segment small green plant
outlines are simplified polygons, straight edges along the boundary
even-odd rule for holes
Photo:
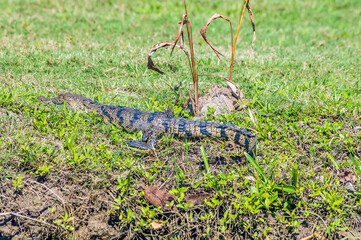
[[[206,171],[206,176],[209,176],[210,175],[210,171],[209,164],[206,154],[204,150],[204,148],[202,145],[200,149],[201,151],[202,158],[203,160],[205,165]]]
[[[180,203],[177,205],[176,204],[177,207],[185,209],[185,210],[189,208],[191,206],[185,205],[187,204],[182,204],[183,201],[185,197],[185,192],[189,189],[185,187],[182,187],[178,188],[174,188],[168,192],[178,197],[177,201]]]
[[[56,208],[54,207],[50,208],[49,206],[48,211],[52,214],[55,212]]]
[[[175,178],[177,179],[179,183],[183,184],[185,181],[185,175],[183,170],[182,169],[178,169],[176,165],[174,165],[174,168],[176,172]]]
[[[68,150],[73,151],[75,150],[75,142],[77,138],[78,133],[77,128],[75,128],[72,133],[68,134],[64,136],[64,145]]]
[[[270,184],[270,181],[266,176],[263,171],[260,167],[257,161],[251,157],[248,153],[245,153],[246,158],[247,158],[252,165],[257,171],[258,174],[263,177],[263,182],[266,184]],[[290,193],[294,193],[296,192],[296,188],[295,186],[285,185],[278,185],[274,186],[275,189],[280,191]],[[297,177],[297,181],[296,179],[293,180],[298,182],[298,169],[297,172],[295,170],[292,176]]]
[[[342,216],[341,218],[333,219],[335,218],[333,213],[330,213],[329,218],[331,219],[330,224],[327,228],[325,233],[328,234],[332,234],[330,233],[335,232],[344,231],[348,229],[348,227],[345,227],[343,223],[341,222],[344,220]]]
[[[117,188],[115,189],[120,190],[120,194],[123,195],[125,194],[127,197],[130,186],[131,176],[132,175],[128,174],[127,178],[122,179],[119,175],[117,179],[118,184]]]
[[[359,174],[360,176],[361,174],[361,169],[360,169],[358,161],[357,161],[353,155],[350,155],[350,157],[355,167],[355,172]]]
[[[60,226],[64,229],[66,230],[73,231],[73,226],[69,224],[75,219],[73,217],[69,217],[68,212],[65,212],[64,216],[62,216],[62,219],[56,220],[54,220],[54,222],[55,224]]]
[[[29,163],[27,162],[32,162],[36,160],[37,157],[36,154],[33,154],[37,151],[35,149],[28,147],[30,146],[21,145],[21,148],[24,153],[25,154],[18,154],[17,156],[24,158],[21,160],[24,164],[25,165]],[[18,133],[21,134],[21,132]]]
[[[338,191],[334,190],[329,190],[331,191],[326,191],[320,192],[320,194],[326,204],[328,205],[326,209],[329,210],[331,209],[341,214],[343,213],[342,209],[341,209],[344,198]]]
[[[331,156],[329,152],[326,153],[327,155],[334,165],[336,170],[339,170],[339,167],[337,163],[333,157]]]
[[[23,186],[23,184],[21,184],[22,178],[21,174],[16,180],[12,179],[13,185],[15,188],[15,192],[19,192]]]
[[[111,206],[116,209],[118,210],[122,208],[120,207],[127,202],[126,198],[121,198],[123,197],[119,196],[118,197],[114,199],[114,204],[113,202]]]
[[[49,173],[51,168],[52,167],[45,164],[43,165],[38,167],[38,171],[37,169],[36,174],[37,174],[41,177],[42,177]]]

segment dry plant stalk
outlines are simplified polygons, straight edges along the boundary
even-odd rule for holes
[[[254,48],[254,44],[256,39],[256,33],[254,19],[252,11],[250,5],[249,1],[248,0],[247,7],[251,21],[252,26],[253,30],[253,35],[252,44],[250,56],[250,59],[252,59],[253,55]]]
[[[192,75],[194,87],[195,97],[195,106],[194,113],[195,111],[195,116],[198,116],[198,93],[198,84],[196,70],[194,54],[193,43],[191,28],[190,24],[189,17],[186,4],[186,0],[184,0],[185,11],[186,13],[186,19],[185,17],[186,23],[188,36],[190,51],[191,55],[192,71]]]
[[[177,36],[173,42],[162,42],[155,45],[151,49],[148,54],[148,68],[161,74],[165,74],[155,66],[151,58],[151,56],[154,52],[160,48],[168,48],[172,45],[171,56],[175,47],[176,47],[184,51],[187,56],[191,71],[193,80],[194,88],[194,103],[192,102],[192,106],[196,117],[198,114],[198,76],[213,76],[211,75],[197,75],[195,61],[193,43],[191,23],[189,20],[188,10],[187,9],[186,0],[184,0],[185,11],[186,15],[182,15],[182,18]],[[200,32],[202,36],[205,41],[219,58],[224,55],[220,52],[211,44],[207,38],[206,33],[207,29],[211,22],[217,19],[223,19],[229,22],[231,31],[231,38],[232,56],[229,71],[229,77],[228,79],[222,76],[225,80],[229,89],[234,96],[241,100],[241,96],[243,95],[239,89],[231,80],[235,54],[238,38],[243,17],[246,8],[247,8],[251,20],[253,31],[252,47],[251,48],[250,59],[252,59],[253,55],[254,44],[256,37],[254,19],[252,11],[250,5],[249,0],[244,0],[240,15],[237,31],[236,38],[233,42],[233,33],[232,26],[231,22],[229,18],[223,15],[217,13],[213,15],[201,29]],[[188,40],[190,51],[190,60],[188,52],[184,48],[184,41],[183,30],[185,24],[187,29]],[[177,44],[180,39],[180,45]],[[190,96],[191,100],[193,98]]]
[[[236,37],[233,48],[232,49],[232,56],[230,69],[229,80],[231,81],[233,66],[234,61],[235,53],[236,48],[239,34],[242,21],[243,17],[246,7],[247,7],[249,12],[253,28],[254,32],[254,34],[251,51],[251,56],[252,58],[254,42],[255,38],[255,27],[253,18],[253,14],[250,7],[249,2],[249,0],[245,0],[242,8],[241,12],[237,29]]]

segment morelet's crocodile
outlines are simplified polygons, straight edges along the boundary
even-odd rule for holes
[[[169,133],[176,136],[193,137],[220,137],[227,140],[232,140],[236,143],[244,146],[249,153],[256,149],[256,136],[246,129],[242,129],[233,125],[214,122],[191,121],[183,119],[173,118],[174,114],[172,111],[168,110],[164,112],[147,112],[127,107],[119,106],[102,105],[88,98],[78,95],[74,95],[66,93],[51,99],[41,96],[37,99],[44,102],[51,102],[55,104],[67,104],[73,109],[85,109],[90,111],[94,111],[102,117],[104,121],[112,124],[129,132],[142,131],[143,133],[142,141],[134,140],[127,142],[129,146],[146,150],[156,148],[157,139],[161,134]]]

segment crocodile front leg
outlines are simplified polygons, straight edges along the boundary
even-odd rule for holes
[[[153,127],[143,132],[143,136],[142,141],[136,140],[134,140],[126,142],[128,145],[128,146],[137,148],[145,150],[148,150],[156,148],[157,140],[158,136],[162,135],[165,131],[164,127],[158,126],[153,126]],[[148,139],[148,143],[146,142]]]

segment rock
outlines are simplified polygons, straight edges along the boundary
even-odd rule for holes
[[[201,116],[207,116],[208,108],[212,108],[216,110],[213,114],[217,117],[220,114],[229,114],[236,110],[240,109],[245,108],[248,106],[246,105],[241,103],[242,105],[241,107],[238,102],[243,100],[244,102],[244,99],[240,100],[233,96],[231,92],[228,88],[216,86],[209,90],[209,93],[199,98],[199,112]]]

